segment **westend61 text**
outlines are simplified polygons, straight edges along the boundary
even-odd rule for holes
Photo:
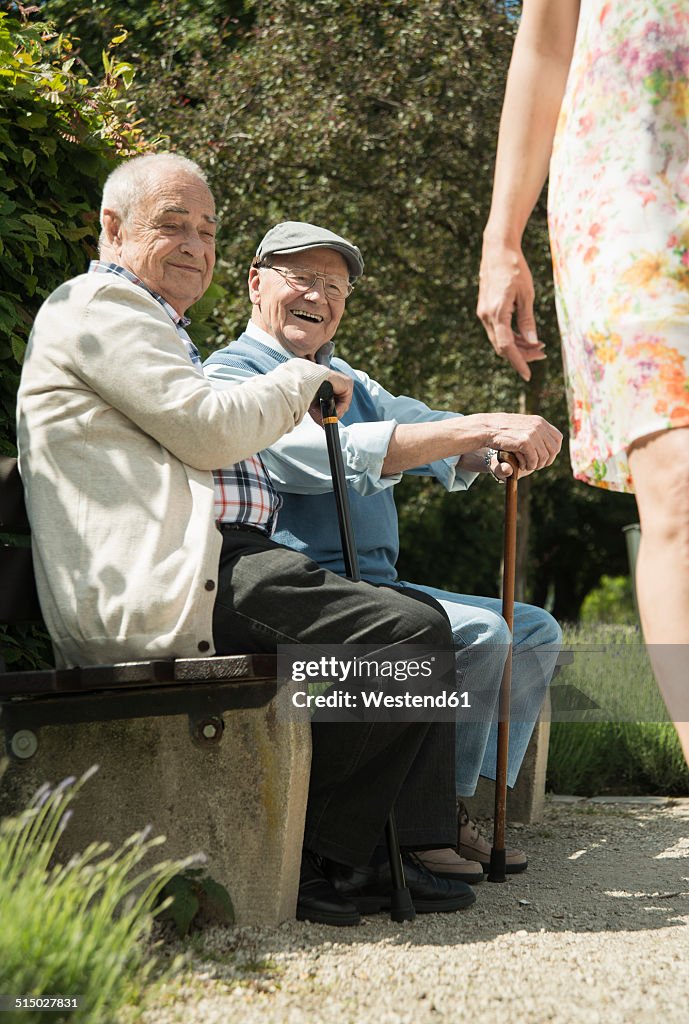
[[[291,698],[292,704],[298,708],[343,708],[354,709],[359,707],[359,699],[362,707],[367,709],[386,708],[470,708],[469,693],[465,691],[461,693],[444,691],[435,695],[404,693],[391,695],[378,691],[363,691],[357,695],[344,691],[334,690],[327,694],[310,694],[305,691],[296,691]]]

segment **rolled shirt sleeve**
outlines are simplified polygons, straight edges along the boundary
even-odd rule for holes
[[[395,424],[407,424],[436,422],[457,417],[459,413],[434,410],[421,401],[405,395],[396,396],[387,391],[377,382],[361,371],[347,367],[347,372],[363,383],[376,405],[383,420]],[[467,471],[461,468],[459,455],[442,459],[405,471],[413,475],[434,476],[449,491],[465,491],[477,477],[477,473]],[[340,369],[339,360],[333,360],[333,369]],[[365,428],[372,424],[361,424]]]
[[[395,485],[402,479],[402,473],[381,476],[391,437],[397,425],[430,422],[451,418],[460,414],[432,410],[422,402],[407,396],[394,396],[365,373],[336,358],[331,361],[332,369],[347,374],[364,387],[373,403],[377,417],[375,421],[340,423],[339,432],[347,481],[361,495],[377,493]],[[260,454],[278,490],[299,494],[323,493],[333,489],[324,429],[307,416],[292,432],[280,438]],[[477,476],[458,467],[459,457],[451,457],[406,471],[416,475],[435,476],[448,491],[466,490]],[[253,368],[215,363],[204,368],[214,387],[225,389],[255,376]]]

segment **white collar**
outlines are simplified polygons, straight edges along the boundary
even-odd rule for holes
[[[289,358],[296,358],[295,354],[283,346],[273,337],[257,325],[251,318],[247,324],[245,333],[255,340],[258,341],[277,352]],[[328,366],[334,351],[334,342],[332,341],[323,345],[316,355],[316,363],[322,365]]]
[[[269,347],[277,352],[290,358],[294,358],[294,354],[283,346],[267,332],[258,326],[252,319],[248,321],[245,333],[254,339]]]

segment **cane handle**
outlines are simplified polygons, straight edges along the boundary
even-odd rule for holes
[[[512,468],[516,477],[519,472],[519,463],[514,453],[500,450],[497,454],[499,462],[507,462]]]

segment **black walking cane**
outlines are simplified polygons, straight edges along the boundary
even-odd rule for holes
[[[338,422],[332,385],[326,380],[319,389],[318,396],[326,439],[346,573],[350,580],[357,582],[361,580],[358,558],[352,526],[348,493],[339,436]],[[391,807],[385,828],[385,832],[392,883],[390,918],[397,922],[413,920],[416,914],[409,890],[406,885],[394,812]]]
[[[505,663],[500,689],[494,816],[494,832],[487,880],[494,882],[506,882],[506,859],[505,830],[507,787],[507,768],[509,744],[511,677],[512,669],[512,642]],[[502,614],[512,635],[513,629],[516,558],[517,508],[518,462],[513,454],[500,451],[498,455],[499,462],[509,462],[514,472],[506,480],[503,573]]]

